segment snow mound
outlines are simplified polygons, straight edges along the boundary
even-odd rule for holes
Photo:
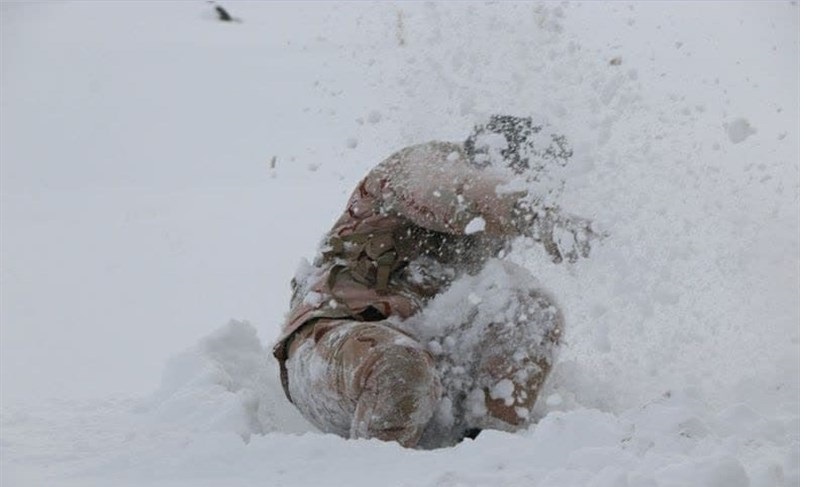
[[[183,385],[164,388],[148,405],[119,400],[90,403],[41,403],[29,408],[3,412],[3,457],[15,460],[3,466],[3,485],[31,485],[53,482],[68,486],[205,485],[217,486],[244,485],[389,485],[396,479],[404,486],[498,485],[543,486],[583,485],[601,487],[638,486],[696,486],[725,487],[798,485],[799,459],[789,445],[797,442],[797,417],[783,407],[775,415],[764,415],[741,403],[714,412],[690,390],[666,394],[619,414],[572,405],[566,410],[551,411],[540,423],[517,435],[489,430],[452,448],[429,451],[412,451],[374,440],[345,440],[332,435],[275,431],[247,436],[246,394],[226,391],[224,368],[234,371],[230,380],[250,384],[259,372],[232,354],[225,360],[202,361],[188,360],[183,368],[175,358],[169,366]],[[237,351],[236,342],[251,336],[251,330],[232,325],[201,341]],[[34,462],[51,465],[37,476],[19,466]],[[291,431],[300,427],[281,423],[278,428]],[[286,415],[277,411],[278,420]]]
[[[170,360],[165,370],[160,388],[147,404],[145,412],[155,424],[168,428],[174,428],[181,424],[207,431],[226,431],[236,433],[248,442],[251,435],[283,430],[290,432],[307,431],[304,420],[286,401],[280,383],[277,363],[261,345],[255,328],[247,322],[234,320],[203,339],[194,347]]]

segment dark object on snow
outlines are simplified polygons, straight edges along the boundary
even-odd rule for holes
[[[464,148],[469,158],[478,165],[478,161],[473,157],[483,150],[478,139],[485,134],[500,134],[506,141],[506,148],[501,150],[501,154],[508,166],[517,172],[521,172],[529,167],[529,159],[522,149],[526,147],[531,147],[532,142],[530,136],[541,131],[541,127],[533,125],[531,117],[518,117],[510,115],[492,115],[486,125],[478,125],[474,127],[473,131],[464,142]]]
[[[219,20],[226,22],[232,22],[237,20],[231,16],[222,6],[215,4],[215,6],[214,7],[219,17]]]
[[[464,143],[465,152],[471,163],[477,166],[489,165],[495,162],[482,157],[489,148],[484,145],[490,142],[484,137],[493,134],[500,135],[506,142],[506,146],[499,151],[504,163],[517,174],[531,173],[527,175],[534,179],[534,173],[545,170],[548,163],[552,161],[564,167],[573,154],[568,142],[564,136],[550,133],[551,142],[546,148],[542,149],[536,146],[534,135],[542,131],[542,126],[534,125],[531,117],[518,117],[510,115],[492,115],[486,125],[476,125]]]
[[[622,64],[622,57],[620,56],[616,56],[618,57],[615,57],[609,61],[609,65],[616,66],[618,66]]]
[[[465,430],[464,435],[465,438],[468,438],[473,440],[477,438],[478,436],[482,431],[482,429],[478,428],[469,428]]]

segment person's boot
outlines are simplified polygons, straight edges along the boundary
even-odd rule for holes
[[[531,419],[530,415],[535,405],[550,368],[545,362],[536,363],[526,359],[522,364],[515,364],[509,365],[498,357],[492,357],[487,363],[481,364],[491,381],[483,390],[484,394],[484,403],[489,417],[499,420],[507,425],[504,429],[511,431],[527,427]]]

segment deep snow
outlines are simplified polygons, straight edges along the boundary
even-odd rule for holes
[[[412,485],[796,485],[799,467],[799,248],[798,5],[793,2],[507,4],[223,3],[242,23],[220,23],[205,2],[2,3],[0,151],[0,356],[2,485]],[[572,212],[592,217],[610,235],[587,260],[557,267],[535,246],[520,241],[510,259],[533,271],[553,293],[566,314],[566,344],[544,396],[547,414],[538,426],[520,436],[490,432],[450,449],[422,453],[372,441],[348,441],[314,432],[285,400],[266,352],[287,310],[290,279],[338,214],[356,181],[376,163],[403,146],[433,139],[460,140],[490,113],[529,114],[566,134],[575,149],[561,203]]]

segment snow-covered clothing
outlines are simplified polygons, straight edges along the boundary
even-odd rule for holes
[[[283,385],[291,400],[309,420],[323,430],[347,437],[370,437],[397,441],[406,446],[440,446],[460,440],[468,431],[489,428],[512,430],[528,425],[531,410],[550,367],[562,332],[562,315],[537,280],[521,268],[496,258],[512,238],[523,234],[539,236],[554,257],[561,258],[551,233],[555,213],[541,217],[524,209],[522,192],[507,190],[507,181],[498,173],[468,164],[461,144],[432,142],[400,150],[372,170],[355,189],[345,211],[325,238],[321,255],[293,281],[294,293],[288,321],[272,353],[280,362]]]

